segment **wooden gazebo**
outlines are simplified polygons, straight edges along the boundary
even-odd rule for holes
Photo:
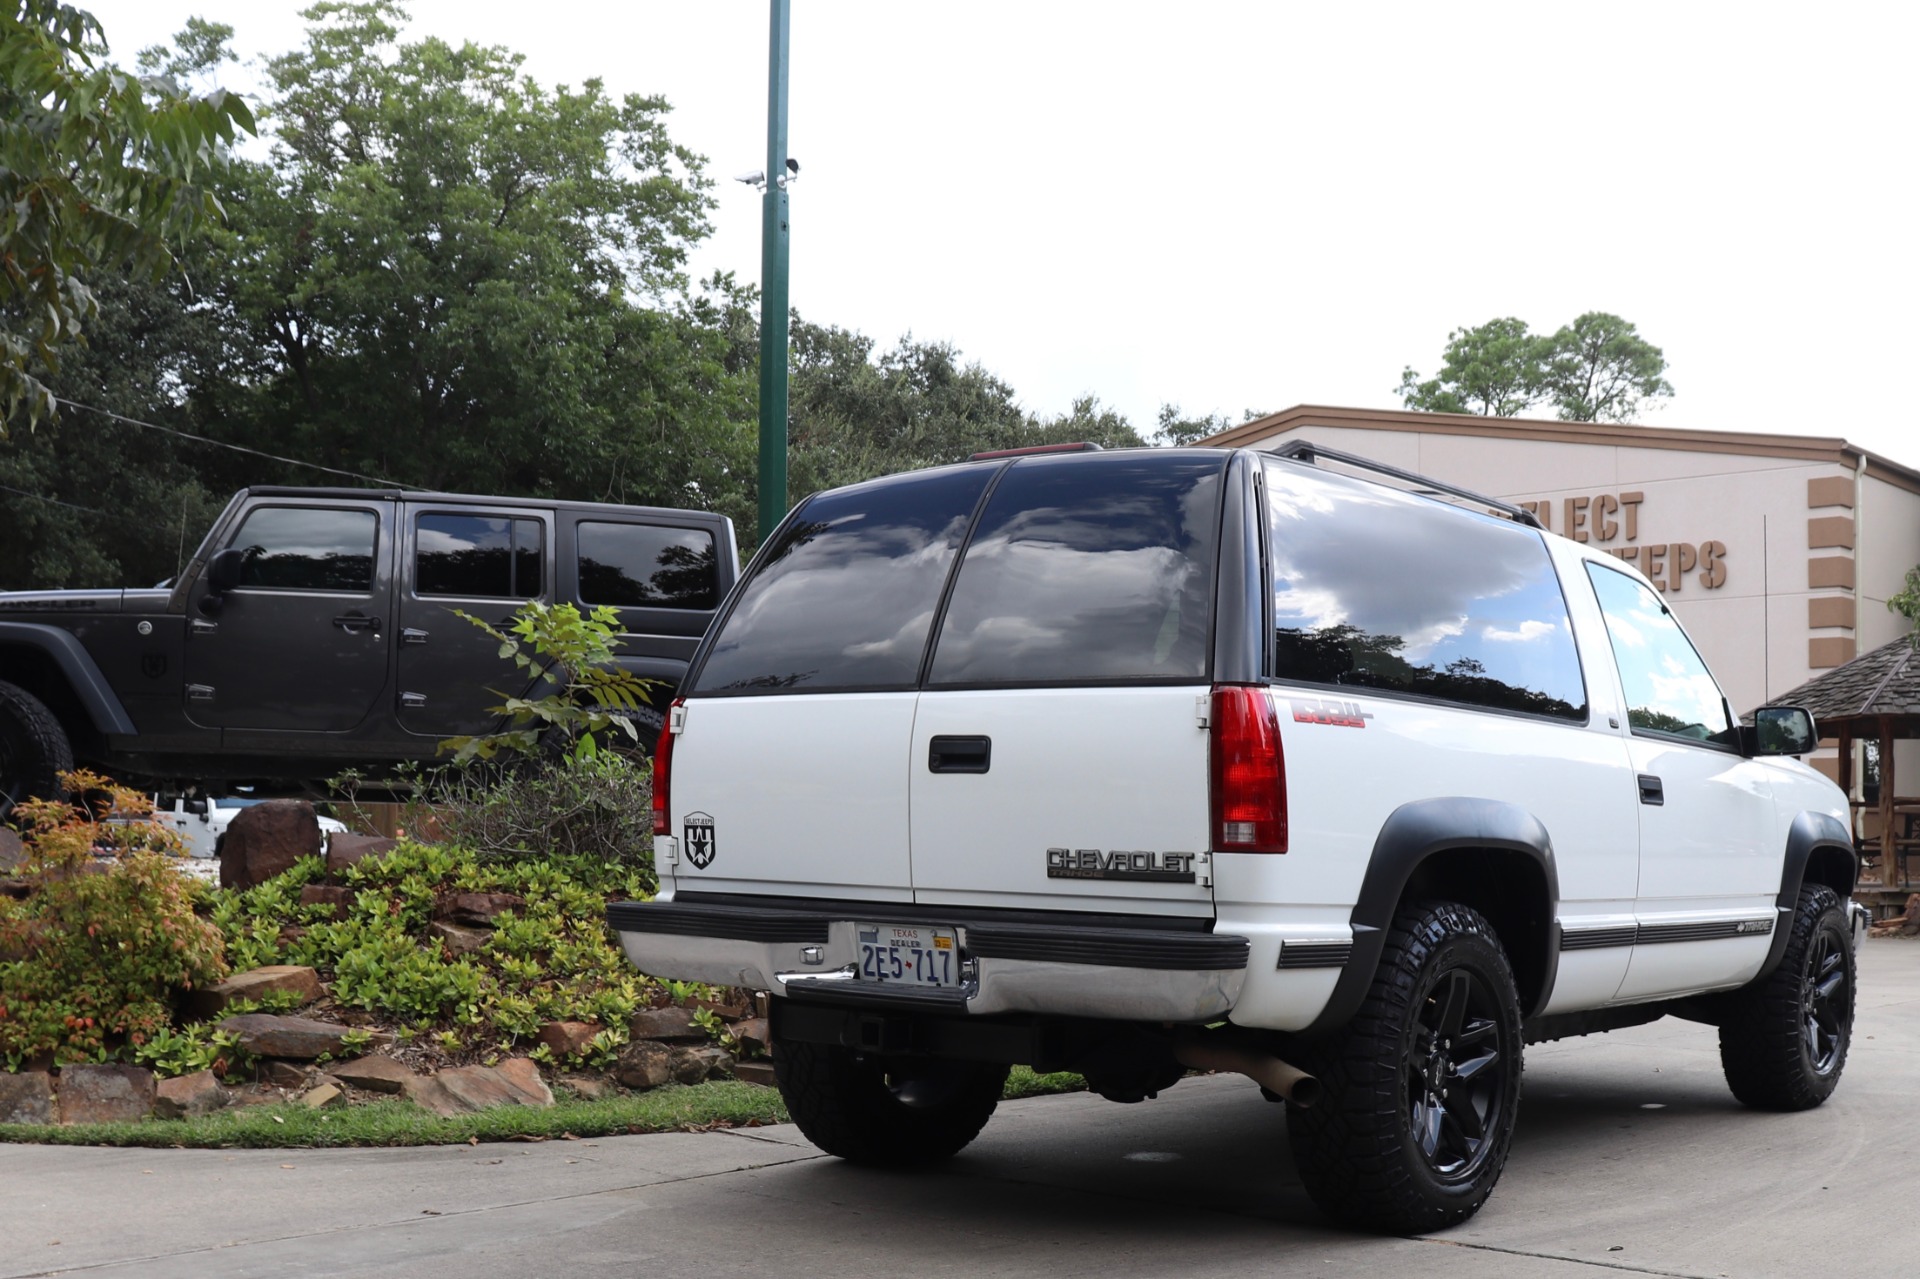
[[[1865,858],[1878,860],[1878,886],[1884,893],[1914,888],[1905,859],[1920,847],[1920,797],[1901,796],[1897,784],[1893,745],[1896,740],[1920,738],[1920,651],[1916,651],[1915,636],[1890,642],[1825,673],[1791,691],[1770,700],[1775,704],[1803,706],[1813,713],[1822,738],[1837,737],[1839,746],[1839,785],[1849,795],[1856,846]],[[1878,742],[1879,788],[1877,803],[1854,799],[1853,746],[1856,739]],[[1876,886],[1873,871],[1862,873],[1862,889]]]

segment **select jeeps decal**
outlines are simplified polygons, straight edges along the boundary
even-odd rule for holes
[[[1049,879],[1087,879],[1177,883],[1195,883],[1194,854],[1189,852],[1163,852],[1140,850],[1123,850],[1073,849],[1053,847],[1046,849],[1047,875]]]
[[[1363,711],[1358,703],[1329,699],[1305,698],[1290,698],[1295,722],[1347,727],[1364,728],[1373,715]]]
[[[716,852],[715,844],[714,819],[703,811],[687,814],[684,823],[683,851],[687,859],[695,868],[704,870],[713,862]]]

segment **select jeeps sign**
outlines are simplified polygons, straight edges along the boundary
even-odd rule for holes
[[[683,847],[686,858],[695,868],[704,870],[714,861],[715,853],[714,818],[702,812],[687,813],[683,827]]]

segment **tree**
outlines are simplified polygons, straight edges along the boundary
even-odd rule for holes
[[[1609,313],[1589,312],[1550,335],[1534,335],[1523,320],[1507,317],[1451,333],[1439,374],[1424,381],[1411,366],[1405,367],[1398,390],[1407,409],[1507,417],[1550,405],[1561,420],[1623,422],[1674,393],[1664,377],[1666,363],[1662,351],[1639,336],[1634,325]]]
[[[1920,566],[1914,566],[1907,571],[1902,589],[1887,600],[1887,609],[1904,617],[1917,627],[1910,636],[1915,647],[1920,649]]]
[[[24,418],[29,427],[57,410],[43,377],[57,366],[60,346],[80,338],[97,305],[91,275],[122,270],[153,277],[172,266],[171,244],[219,215],[219,204],[198,179],[209,175],[238,129],[254,130],[251,112],[238,97],[218,90],[199,96],[183,93],[166,77],[132,75],[97,60],[105,53],[104,34],[92,15],[52,0],[20,0],[0,12],[0,433],[10,419]]]
[[[1193,444],[1202,439],[1268,415],[1264,409],[1246,409],[1237,424],[1223,414],[1211,414],[1195,417],[1185,417],[1179,406],[1164,402],[1159,410],[1157,428],[1152,440],[1155,445],[1179,447]]]

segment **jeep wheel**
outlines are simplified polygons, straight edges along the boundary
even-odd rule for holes
[[[779,1087],[792,1118],[809,1140],[828,1153],[862,1165],[901,1167],[929,1164],[951,1157],[976,1137],[998,1104],[1009,1071],[1007,1066],[928,1059],[884,1058],[860,1054],[842,1047],[782,1041],[775,1047],[774,1064]]]
[[[14,685],[0,681],[0,819],[8,815],[15,804],[29,798],[58,798],[65,794],[57,775],[73,768],[73,761],[68,737],[50,710],[37,697]]]
[[[1456,1224],[1477,1212],[1498,1179],[1511,1146],[1523,1067],[1520,1010],[1510,965],[1493,929],[1477,911],[1445,902],[1405,905],[1394,920],[1372,987],[1351,1022],[1312,1057],[1326,1094],[1313,1109],[1288,1108],[1288,1138],[1305,1188],[1325,1212],[1345,1223],[1391,1233],[1423,1232]]]
[[[1829,886],[1813,885],[1801,889],[1786,948],[1776,969],[1763,979],[1729,997],[1719,1033],[1722,1066],[1731,1091],[1745,1106],[1791,1112],[1821,1105],[1836,1087],[1849,1050],[1855,1007],[1855,964],[1847,915],[1839,897]]]

